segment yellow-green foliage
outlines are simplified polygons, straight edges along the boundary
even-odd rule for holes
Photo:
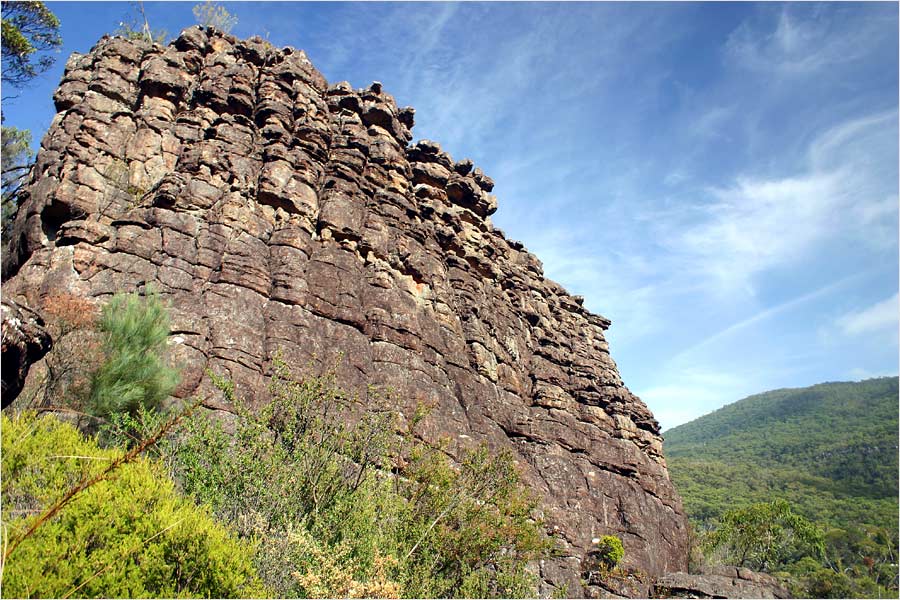
[[[824,553],[824,537],[817,526],[792,511],[790,505],[784,500],[779,499],[768,503],[757,503],[745,508],[733,509],[723,515],[718,528],[709,533],[704,540],[704,546],[711,560],[719,559],[729,565],[746,566],[756,570],[771,572],[782,569],[788,565],[794,557],[811,556],[819,559]]]
[[[600,538],[596,544],[599,557],[602,564],[607,568],[613,568],[617,566],[624,556],[624,549],[621,539],[616,536],[609,535],[605,535]]]
[[[12,552],[3,565],[2,593],[4,597],[215,597],[258,596],[264,592],[249,561],[254,548],[235,539],[204,510],[177,495],[172,482],[157,463],[142,458],[117,468],[109,477],[79,493],[57,516],[42,524]],[[93,440],[86,440],[75,428],[52,417],[25,413],[13,418],[2,415],[2,480],[4,533],[13,541],[24,533],[46,506],[54,502],[85,477],[97,474],[122,451],[115,449],[100,449]]]
[[[552,545],[532,515],[535,503],[521,484],[511,454],[476,448],[464,454],[455,465],[441,449],[422,443],[407,429],[399,429],[395,410],[372,398],[357,420],[349,419],[350,399],[336,387],[332,376],[294,380],[283,363],[276,361],[270,404],[253,413],[234,398],[233,386],[219,382],[238,412],[231,436],[218,424],[197,417],[189,422],[172,449],[172,461],[181,486],[244,536],[263,540],[254,561],[262,579],[281,597],[534,597],[538,578],[527,566],[549,555]]]

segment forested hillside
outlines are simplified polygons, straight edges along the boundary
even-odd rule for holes
[[[896,528],[898,483],[898,378],[873,379],[857,383],[828,383],[800,389],[782,389],[751,396],[665,433],[665,448],[673,478],[693,519],[702,522],[715,518],[731,506],[769,500],[774,494],[789,500],[799,512],[816,521],[843,522],[851,521]]]
[[[665,433],[665,449],[672,478],[684,501],[686,511],[700,532],[715,527],[725,512],[756,503],[786,500],[795,512],[812,521],[824,533],[828,552],[824,563],[834,567],[841,562],[848,572],[852,562],[878,552],[855,549],[856,557],[844,556],[853,540],[884,546],[886,564],[896,564],[896,536],[898,521],[898,377],[886,377],[859,382],[827,383],[799,389],[782,389],[751,396]]]

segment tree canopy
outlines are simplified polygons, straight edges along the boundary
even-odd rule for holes
[[[59,33],[60,21],[42,2],[34,1],[3,2],[2,9],[2,33],[0,39],[2,50],[2,81],[4,89],[20,88],[45,71],[53,64],[56,58],[54,51],[63,44]],[[12,219],[16,211],[18,190],[28,171],[33,155],[30,147],[32,140],[30,131],[12,127],[2,126],[2,167],[0,171],[0,185],[2,189],[2,240],[4,245],[8,240]],[[0,120],[6,120],[2,114]]]
[[[719,527],[705,540],[709,549],[724,552],[725,562],[739,566],[746,566],[756,570],[771,571],[783,567],[789,559],[799,555],[821,556],[824,552],[823,534],[808,520],[792,512],[787,501],[775,500],[768,503],[760,503],[726,512],[722,518]]]
[[[16,197],[20,186],[28,172],[33,155],[31,148],[32,137],[30,131],[2,125],[2,156],[0,156],[0,172],[2,172],[2,212],[2,238],[5,243],[8,238],[13,215],[16,209]]]
[[[751,567],[791,572],[803,585],[798,594],[816,597],[865,597],[897,594],[898,462],[898,378],[888,377],[853,383],[827,383],[806,388],[777,390],[751,396],[665,433],[665,449],[671,477],[684,501],[685,510],[701,534],[709,559],[742,563]],[[824,532],[825,556],[818,556],[811,547],[775,557],[757,543],[766,533],[773,541],[778,537],[772,522],[778,511],[771,507],[774,501],[789,501],[792,513],[812,522]],[[770,506],[768,516],[761,518],[762,506]]]
[[[55,61],[56,57],[54,52],[63,44],[59,32],[60,21],[47,7],[44,2],[35,1],[4,2],[2,10],[2,54],[3,84],[20,87],[48,69]]]

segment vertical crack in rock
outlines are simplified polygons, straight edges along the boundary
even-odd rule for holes
[[[344,82],[330,86],[301,50],[273,48],[258,38],[242,41],[215,31],[192,27],[167,47],[106,37],[88,55],[72,55],[54,98],[58,112],[42,143],[3,263],[4,295],[37,307],[41,296],[64,292],[95,298],[153,283],[171,306],[172,324],[182,342],[172,346],[175,362],[183,368],[178,397],[201,393],[216,397],[205,369],[231,377],[252,403],[264,401],[266,376],[276,351],[296,367],[331,365],[343,353],[337,374],[344,385],[364,393],[367,384],[392,387],[404,410],[423,402],[434,407],[421,434],[430,441],[449,435],[451,453],[478,442],[515,451],[526,483],[541,496],[548,529],[563,540],[562,558],[544,561],[540,572],[547,585],[568,584],[571,594],[581,589],[580,565],[594,537],[611,533],[623,537],[626,565],[653,576],[686,568],[686,519],[665,467],[658,424],[644,404],[623,385],[603,334],[610,321],[587,311],[579,299],[545,277],[539,260],[490,224],[497,205],[492,180],[468,160],[455,161],[436,143],[424,139],[411,146],[414,110],[399,107],[379,82],[359,91]]]

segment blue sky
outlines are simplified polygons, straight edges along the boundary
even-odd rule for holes
[[[520,240],[543,261],[547,275],[586,299],[586,307],[613,320],[607,336],[625,383],[645,400],[666,429],[750,394],[774,388],[896,374],[898,369],[898,5],[894,3],[225,3],[240,20],[232,33],[242,37],[259,34],[277,45],[303,48],[330,82],[346,80],[358,88],[378,79],[400,104],[416,107],[415,139],[434,139],[457,159],[470,157],[495,180],[499,206],[493,222],[511,238]],[[128,3],[48,2],[61,20],[65,47],[55,69],[4,108],[7,123],[43,132],[53,117],[51,96],[69,51],[83,52],[130,14]],[[192,3],[145,3],[151,26],[174,33],[193,23]]]

